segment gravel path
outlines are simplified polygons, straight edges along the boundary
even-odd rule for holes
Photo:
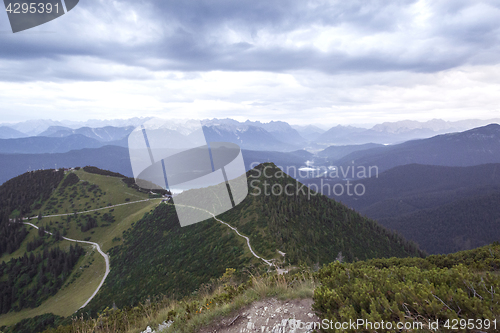
[[[211,212],[201,208],[187,205],[184,205],[178,204],[178,206],[188,207],[193,209],[197,209],[206,212],[212,216],[215,220],[227,226],[237,233],[239,236],[245,238],[249,249],[253,256],[261,260],[268,265],[271,266],[273,265],[272,262],[257,255],[253,250],[251,246],[249,238],[239,233],[237,229],[229,224],[219,219],[212,213]],[[174,206],[176,205],[174,204],[169,204]]]
[[[101,210],[108,209],[115,207],[132,204],[140,202],[142,202],[162,199],[160,198],[149,198],[147,199],[146,199],[118,204],[100,208],[85,211],[77,212],[76,213],[77,214],[82,214]],[[58,217],[72,215],[74,214],[74,211],[73,213],[69,213],[50,215],[42,216],[42,218],[53,217]],[[33,217],[24,217],[23,220],[34,219],[38,218],[35,216]]]
[[[95,296],[98,292],[102,286],[110,271],[110,265],[109,256],[101,250],[99,244],[92,242],[72,239],[65,237],[61,237],[65,240],[80,243],[85,243],[93,245],[97,250],[103,257],[105,261],[106,265],[106,270],[104,275],[99,285],[92,295],[80,308],[84,308]],[[248,237],[241,234],[239,232],[236,228],[225,222],[219,219],[212,213],[205,210],[207,212],[212,215],[215,220],[227,226],[237,233],[241,237],[245,238],[249,249],[253,256],[261,260],[269,266],[273,266],[272,262],[257,255],[252,248]],[[96,209],[86,211],[78,212],[76,214],[81,214],[125,205],[153,200],[157,200],[157,198],[153,199],[147,199],[136,201],[124,203]],[[57,217],[71,215],[75,213],[67,213],[65,214],[60,214],[54,215],[42,216],[43,218],[50,217]],[[37,229],[39,227],[29,222],[23,222],[24,224],[29,225]],[[204,210],[199,208],[191,206],[186,206],[195,209]],[[52,235],[52,232],[44,231],[49,234]]]
[[[93,247],[97,249],[97,250],[103,257],[105,261],[106,266],[106,270],[104,275],[99,285],[92,295],[80,308],[80,309],[85,307],[95,296],[102,286],[110,271],[110,265],[109,256],[101,250],[99,244],[92,242],[72,239],[65,237],[61,237],[65,240],[80,243],[85,243],[93,245]],[[29,225],[37,229],[39,229],[39,227],[31,223],[27,222],[23,222],[23,224]],[[52,233],[48,231],[44,232],[52,235]]]

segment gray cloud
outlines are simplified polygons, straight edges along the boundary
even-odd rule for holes
[[[32,29],[32,33],[0,34],[0,59],[11,61],[10,65],[0,64],[1,80],[16,81],[100,80],[105,81],[123,78],[148,79],[152,72],[167,70],[194,71],[258,71],[281,72],[300,70],[312,70],[330,74],[371,71],[376,72],[402,71],[419,72],[436,72],[467,64],[498,64],[500,5],[493,1],[442,1],[432,2],[420,12],[416,1],[329,1],[325,0],[295,1],[235,1],[231,0],[169,1],[141,1],[123,0],[113,2],[83,1],[72,11],[63,17],[38,28]],[[121,74],[105,68],[99,71],[90,71],[100,63],[108,63],[143,69],[144,73],[139,75],[133,69]],[[325,43],[326,50],[320,47],[321,41],[314,42],[300,35],[304,30],[312,40],[322,33],[331,41]],[[420,15],[426,16],[418,25],[414,21]],[[6,23],[2,22],[0,29],[7,30]],[[55,33],[34,33],[49,30]]]

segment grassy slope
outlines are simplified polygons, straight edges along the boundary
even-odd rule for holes
[[[313,273],[308,269],[301,270],[297,269],[292,273],[279,276],[272,274],[253,277],[247,282],[233,280],[228,271],[219,279],[213,282],[211,291],[201,292],[180,302],[164,298],[157,302],[146,303],[139,307],[109,311],[96,318],[85,320],[77,320],[73,329],[62,327],[48,331],[52,333],[81,332],[109,333],[116,332],[137,333],[150,326],[154,329],[162,322],[171,320],[175,323],[163,332],[199,333],[204,327],[207,332],[210,325],[220,323],[222,318],[235,318],[245,305],[266,297],[277,297],[283,300],[312,297],[314,292],[315,306],[320,308],[320,318],[331,318],[340,312],[344,312],[340,321],[355,320],[363,315],[340,311],[336,307],[348,308],[355,301],[350,298],[366,298],[362,308],[373,302],[377,307],[380,302],[386,302],[397,292],[405,295],[415,285],[410,282],[401,284],[387,284],[386,280],[378,279],[378,273],[399,268],[405,268],[397,278],[401,278],[409,274],[409,269],[420,269],[424,275],[434,269],[433,280],[443,272],[456,270],[458,265],[464,265],[466,274],[470,277],[481,277],[491,273],[498,275],[500,267],[500,247],[497,243],[485,247],[444,256],[430,256],[426,258],[403,258],[377,259],[352,263],[337,263],[324,266],[319,272]],[[435,303],[434,307],[428,310],[437,312],[443,327],[446,317],[471,318],[487,318],[500,320],[498,309],[498,303],[494,304],[493,315],[489,316],[482,313],[481,303],[490,303],[490,295],[483,289],[479,290],[481,294],[489,295],[484,300],[474,297],[474,293],[464,293],[468,285],[462,285],[464,289],[451,291],[453,297],[461,298],[463,302],[474,302],[478,307],[462,307],[462,312],[448,299],[442,298],[453,308],[449,312],[432,294],[420,292],[413,301],[420,303]],[[361,280],[373,280],[369,292],[361,293],[354,289],[347,290],[346,299],[335,298],[336,292],[328,294],[334,301],[325,304],[322,294],[330,287],[321,284],[327,283],[333,273],[338,274],[332,278],[340,285],[338,290],[357,283]],[[434,321],[435,317],[429,313],[423,313],[417,318],[419,322]],[[463,281],[455,276],[445,283],[444,289],[450,289],[448,284],[463,284]],[[351,278],[342,285],[337,279],[343,277],[348,270]],[[374,296],[375,291],[391,288],[392,292]],[[403,320],[411,321],[414,319],[400,312]],[[358,280],[352,277],[358,270],[362,270]],[[410,309],[418,303],[408,302],[406,304]],[[498,300],[498,284],[492,286],[497,292],[495,296]],[[338,268],[337,272],[331,272],[332,268]],[[425,287],[429,283],[425,283],[420,286]],[[441,292],[444,290],[435,290],[432,292]],[[129,318],[126,322],[123,317]],[[394,317],[396,321],[400,318]]]
[[[84,246],[88,251],[86,255],[75,265],[76,269],[72,273],[68,279],[68,282],[72,281],[74,276],[76,279],[70,284],[66,283],[65,285],[57,294],[43,302],[39,307],[31,309],[24,309],[18,312],[11,312],[0,316],[0,322],[4,325],[10,326],[18,322],[23,319],[32,317],[46,313],[52,313],[63,316],[68,316],[72,314],[90,297],[97,287],[104,274],[105,268],[104,260],[96,251],[92,251],[91,246]],[[70,242],[64,240],[61,244],[69,247]],[[80,270],[82,274],[78,274]]]
[[[244,240],[226,226],[212,219],[181,228],[174,208],[169,205],[160,205],[156,210],[136,223],[126,235],[122,246],[114,248],[112,252],[111,272],[101,291],[89,305],[92,311],[99,311],[115,302],[118,307],[136,304],[150,296],[165,294],[183,296],[189,294],[211,279],[219,276],[229,267],[241,271],[249,266],[266,267],[261,261],[252,257]],[[257,254],[267,259],[276,258],[283,259],[276,250],[285,251],[287,263],[295,265],[305,262],[311,265],[332,262],[340,252],[349,260],[391,256],[402,257],[421,254],[403,239],[338,203],[320,195],[308,199],[307,195],[299,194],[295,196],[249,196],[235,208],[219,216],[221,220],[237,227],[239,232],[250,238],[252,247]],[[287,176],[280,179],[264,179],[271,183],[296,184],[294,180]],[[210,192],[210,188],[200,192],[200,203]]]
[[[78,195],[70,203],[70,196],[74,191],[70,185],[61,195],[58,187],[37,213],[44,215],[69,213],[76,211],[106,207],[109,204],[116,204],[125,203],[127,198],[132,202],[139,200],[147,199],[148,195],[127,187],[119,178],[88,173],[82,170],[74,171],[80,179],[80,183],[75,186]],[[90,246],[83,245],[87,250],[87,255],[76,264],[77,268],[68,279],[66,285],[54,296],[43,302],[41,306],[34,309],[25,309],[19,312],[5,314],[0,317],[0,322],[4,325],[11,325],[23,319],[50,312],[63,316],[71,315],[90,297],[100,283],[105,271],[104,259]],[[67,216],[40,219],[33,218],[30,222],[39,226],[48,226],[54,230],[58,226],[61,232],[66,228],[67,232],[66,237],[81,240],[90,237],[90,241],[98,243],[104,252],[121,243],[114,237],[121,238],[124,231],[157,205],[159,200],[144,201],[98,211],[100,215],[90,214],[99,217],[106,213],[113,214],[115,222],[83,232],[74,219],[67,223]],[[27,226],[30,233],[22,243],[20,249],[9,255],[1,256],[0,261],[7,261],[12,258],[24,256],[28,242],[33,240],[37,234],[37,229]],[[83,181],[89,181],[87,188],[93,184],[98,185],[102,192],[97,192],[97,196],[87,191],[83,195]],[[74,242],[64,241],[49,245],[49,247],[58,246],[64,249]],[[75,276],[75,280],[67,287],[68,282],[72,281]],[[34,252],[42,251],[41,247]],[[56,204],[50,204],[51,199]],[[77,274],[80,269],[82,274]],[[103,224],[100,220],[99,225]]]

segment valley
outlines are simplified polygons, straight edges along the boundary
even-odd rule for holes
[[[172,203],[162,203],[162,193],[138,188],[132,180],[119,172],[131,173],[127,149],[115,145],[60,153],[7,155],[11,161],[39,156],[54,161],[55,157],[77,162],[76,155],[110,166],[111,172],[97,167],[69,167],[29,172],[5,182],[0,188],[2,203],[2,237],[0,264],[57,249],[67,251],[77,242],[83,247],[84,253],[56,291],[42,297],[36,307],[27,307],[18,300],[8,312],[0,315],[1,325],[12,325],[21,321],[50,313],[57,318],[76,316],[100,316],[105,309],[133,309],[139,305],[164,298],[176,302],[196,295],[205,288],[212,290],[228,269],[234,270],[236,279],[241,282],[252,276],[271,276],[305,268],[316,270],[336,260],[355,263],[369,262],[378,258],[425,258],[428,254],[451,253],[491,244],[500,237],[495,231],[500,217],[497,204],[500,191],[498,149],[499,126],[492,125],[464,132],[386,146],[378,144],[331,146],[325,149],[280,151],[243,150],[249,194],[241,203],[229,211],[197,224],[181,228]],[[363,195],[324,193],[325,186],[331,189],[363,187]],[[377,166],[371,178],[359,177],[358,169]],[[434,150],[454,154],[453,160],[424,154]],[[212,122],[212,140],[222,140],[218,122]],[[53,128],[54,137],[72,136],[76,132]],[[225,130],[242,125],[225,123]],[[277,186],[288,190],[269,193]],[[297,135],[286,131],[279,138]],[[460,151],[465,144],[469,150]],[[210,193],[209,188],[199,193]],[[259,125],[248,122],[245,126]]]

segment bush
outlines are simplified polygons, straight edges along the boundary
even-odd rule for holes
[[[332,263],[320,270],[316,275],[322,285],[315,290],[313,307],[323,318],[336,322],[362,319],[373,322],[391,322],[395,325],[399,322],[421,322],[424,329],[430,329],[424,325],[439,320],[441,329],[447,320],[473,318],[494,320],[500,312],[500,275],[494,271],[497,260],[500,259],[500,245],[495,245],[445,256],[431,256],[425,259],[414,258],[402,259],[397,258],[372,260],[350,264]],[[345,330],[350,333],[357,330]]]

